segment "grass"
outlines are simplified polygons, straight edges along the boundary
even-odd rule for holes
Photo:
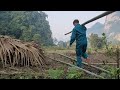
[[[64,71],[60,69],[54,69],[56,70],[52,69],[49,69],[48,72],[48,78],[53,79],[61,79],[61,78],[64,73]]]
[[[0,75],[0,79],[43,79],[44,77],[40,75],[30,74],[32,73],[27,74],[29,73],[26,73],[22,74],[14,74],[10,75],[12,74],[5,75],[1,74],[3,75]]]
[[[82,79],[84,77],[84,73],[83,72],[72,67],[71,67],[67,70],[66,74],[64,70],[65,69],[49,69],[47,72],[47,77],[51,79]]]
[[[49,70],[47,70],[42,74],[39,72],[32,72],[28,70],[25,72],[21,74],[0,74],[0,79],[91,79],[95,77],[91,77],[84,74],[85,73],[81,71],[71,67],[67,69],[67,72],[65,72],[65,68],[67,68],[62,65],[60,68],[52,69],[54,68],[49,68]],[[50,53],[54,53],[52,52],[56,53],[55,52],[63,54],[70,53],[74,52],[75,54],[75,49],[76,48],[72,47],[68,49],[68,48],[52,47],[44,47],[42,48],[46,51],[44,52]],[[111,73],[111,75],[105,74],[106,73],[101,73],[101,75],[106,77],[108,78],[115,79],[117,77],[117,73],[115,73],[119,70],[117,68],[109,66],[105,65],[107,66],[101,66],[105,69],[110,71]],[[88,48],[87,51],[88,54],[93,54],[95,59],[96,55],[97,54],[94,54],[95,50],[91,48]],[[105,50],[104,49],[100,49],[100,51],[98,48],[98,52],[95,53],[97,53],[100,52],[105,53]],[[113,51],[108,52],[111,54],[112,52]],[[104,59],[103,56],[101,59],[105,60]],[[107,55],[106,57],[108,57]]]
[[[56,53],[64,54],[70,52],[75,52],[75,49],[71,49],[61,48],[63,49],[57,48],[59,49],[55,48],[53,48],[49,47],[51,48],[47,48],[43,49],[47,52],[45,53],[53,53],[58,52]]]
[[[71,69],[70,67],[66,76],[66,79],[82,79],[84,75],[85,74],[81,71],[76,69],[77,68],[71,67]]]
[[[101,74],[109,78],[113,79],[117,79],[118,73],[118,71],[120,76],[120,69],[112,66],[105,65],[104,67],[103,65],[103,68],[109,71],[110,71],[111,75],[107,75],[104,73]]]

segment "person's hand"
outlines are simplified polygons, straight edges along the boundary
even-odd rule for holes
[[[69,46],[70,48],[72,44],[70,42]]]

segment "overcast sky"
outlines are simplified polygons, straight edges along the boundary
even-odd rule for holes
[[[52,36],[57,38],[59,40],[66,41],[70,39],[71,34],[65,36],[64,34],[72,30],[73,26],[74,27],[72,23],[74,19],[78,19],[80,21],[80,25],[81,24],[90,19],[106,11],[42,11],[45,12],[48,16],[47,20],[49,21],[51,32],[52,30]],[[87,28],[89,28],[97,22],[103,23],[103,25],[105,21],[105,17],[102,18],[97,20],[86,25]]]

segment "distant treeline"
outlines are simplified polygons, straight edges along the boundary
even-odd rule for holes
[[[44,12],[40,11],[41,12],[35,11],[0,11],[0,34],[3,35],[8,35],[12,37],[26,41],[33,41],[33,40],[38,43],[40,44],[47,45],[53,45],[52,32],[51,33],[49,22],[45,19],[48,17]]]

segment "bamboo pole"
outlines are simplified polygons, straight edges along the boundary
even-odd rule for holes
[[[114,12],[116,11],[108,11],[106,12],[105,12],[91,19],[87,21],[80,25],[85,25],[96,20],[105,16]],[[72,31],[69,32],[64,35],[67,35],[71,33]]]
[[[49,59],[62,63],[72,67],[76,67],[75,68],[85,72],[86,73],[96,77],[102,79],[104,79],[104,77],[96,74],[89,71],[76,66],[69,63],[67,63],[63,61],[58,60],[48,57]]]
[[[117,65],[117,63],[104,63],[106,64],[102,63],[90,63],[93,65]]]
[[[100,70],[107,73],[112,74],[110,72],[102,68],[92,65],[90,65],[90,67]],[[72,58],[62,54],[56,53],[54,54],[58,54],[67,58],[71,59],[71,60],[76,62],[76,60]],[[84,62],[81,62],[84,64],[88,66],[88,64]]]

